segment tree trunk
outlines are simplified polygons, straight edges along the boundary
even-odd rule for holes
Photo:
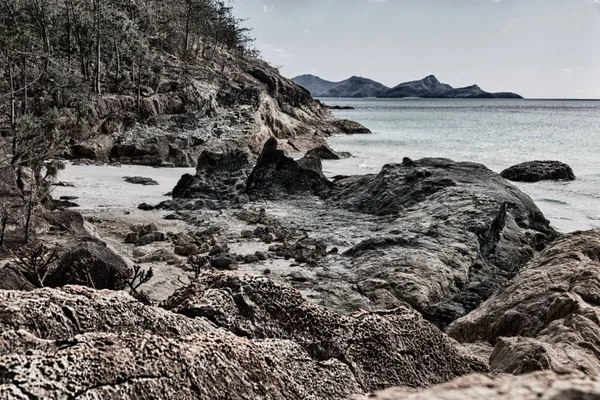
[[[28,98],[27,77],[26,73],[27,69],[27,61],[25,56],[23,56],[23,67],[22,65],[23,71],[23,98],[22,111],[22,115],[26,114],[28,110]]]
[[[185,42],[184,57],[187,57],[189,46],[190,27],[191,23],[191,17],[192,11],[191,0],[188,0],[188,6],[186,22],[186,31]]]
[[[121,69],[121,65],[120,54],[118,46],[116,37],[115,36],[114,43],[114,47],[116,55],[116,66],[115,81],[118,81],[120,77]]]
[[[95,81],[94,88],[97,94],[101,95],[100,67],[101,49],[100,14],[100,4],[101,4],[100,0],[94,0],[94,6],[96,29],[96,40],[95,63]]]
[[[3,248],[5,236],[6,227],[8,223],[8,216],[7,214],[3,214],[0,220],[0,249]]]
[[[68,0],[65,0],[66,16],[67,20],[66,24],[67,34],[67,46],[68,68],[69,73],[71,69],[72,51],[72,45],[71,47],[72,38],[71,15]]]
[[[141,70],[142,70],[141,66],[141,62],[138,63],[137,80],[137,105],[138,113],[140,117],[142,116],[141,111]]]
[[[27,243],[29,242],[30,233],[31,215],[32,217],[33,203],[34,200],[33,195],[33,188],[29,189],[31,190],[29,199],[27,203],[27,208],[25,226],[25,235],[24,242]]]

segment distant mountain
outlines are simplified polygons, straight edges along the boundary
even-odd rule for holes
[[[313,97],[348,97],[353,98],[376,97],[383,92],[389,89],[389,88],[378,82],[365,78],[354,76],[346,80],[339,82],[331,82],[312,75],[302,75],[292,79],[295,83],[307,89]]]
[[[397,98],[415,97],[424,98],[523,98],[519,94],[509,92],[493,93],[484,91],[476,85],[456,89],[449,85],[440,82],[433,74],[421,80],[402,83],[390,89],[380,83],[369,79],[358,77],[353,77],[341,82],[331,82],[312,75],[303,75],[292,79],[297,84],[307,89],[313,97],[350,97],[359,98],[364,97]]]

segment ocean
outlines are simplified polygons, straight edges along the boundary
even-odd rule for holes
[[[497,172],[521,162],[535,160],[557,160],[570,164],[578,179],[572,182],[515,183],[521,190],[530,195],[556,229],[563,232],[600,228],[600,101],[550,100],[539,100],[395,99],[342,99],[329,98],[320,100],[329,105],[353,106],[356,110],[335,110],[336,117],[358,121],[372,130],[372,135],[334,136],[328,141],[334,150],[350,152],[355,157],[343,160],[324,162],[324,168],[327,175],[378,173],[382,166],[388,163],[401,162],[403,158],[444,157],[459,161],[469,161],[481,163]]]

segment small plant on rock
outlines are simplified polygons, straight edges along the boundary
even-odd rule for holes
[[[183,264],[181,268],[186,272],[190,272],[194,274],[194,280],[197,280],[201,272],[208,267],[209,262],[207,257],[201,256],[192,256],[188,258],[187,263]]]
[[[49,248],[41,243],[36,245],[24,246],[20,250],[13,252],[14,264],[12,267],[14,271],[33,286],[39,288],[43,288],[47,279],[56,268],[56,262],[58,258],[57,246]]]
[[[143,291],[138,288],[142,285],[150,281],[153,277],[153,269],[143,270],[140,265],[134,265],[133,268],[128,269],[122,276],[130,290],[131,295],[136,299],[141,302],[147,305],[152,305],[151,301],[147,294]]]

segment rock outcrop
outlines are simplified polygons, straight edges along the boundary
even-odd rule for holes
[[[296,291],[287,286],[264,278],[244,276],[232,273],[207,273],[189,287],[179,290],[166,303],[166,308],[190,317],[203,317],[237,335],[253,339],[286,339],[298,343],[314,358],[320,360],[337,359],[350,367],[360,385],[367,391],[396,385],[420,387],[449,380],[457,376],[487,369],[485,363],[467,354],[466,350],[458,347],[413,310],[402,307],[395,310],[370,313],[366,312],[347,317],[309,303]]]
[[[358,400],[478,400],[566,400],[595,399],[600,397],[600,382],[580,374],[558,374],[551,372],[540,372],[522,376],[509,376],[473,375],[460,378],[452,382],[418,391],[405,388],[393,388],[366,396],[358,396],[353,399]]]
[[[193,73],[183,78],[179,72],[187,67],[184,62],[172,56],[164,56],[164,69],[158,89],[142,93],[139,111],[135,95],[107,94],[92,102],[76,135],[80,139],[71,145],[70,156],[77,158],[88,158],[105,162],[116,161],[129,164],[187,167],[195,165],[202,151],[224,154],[238,149],[258,156],[265,141],[272,136],[292,142],[290,149],[304,151],[324,143],[329,134],[369,132],[360,124],[337,120],[325,106],[311,97],[310,93],[279,74],[277,70],[263,61],[222,50],[216,53],[210,61],[204,60],[190,69]]]
[[[513,181],[524,182],[537,182],[547,180],[557,180],[572,181],[576,179],[575,175],[571,167],[564,163],[557,161],[532,161],[519,164],[509,168],[501,172],[501,176],[506,179]]]
[[[422,319],[416,312],[406,309],[344,317],[306,303],[298,292],[265,279],[213,272],[201,276],[198,282],[176,293],[166,304],[176,312],[142,305],[123,292],[99,291],[75,286],[58,289],[40,289],[29,292],[0,291],[0,395],[6,399],[113,398],[130,399],[147,398],[216,399],[338,399],[391,385],[406,385],[417,387],[446,381],[467,373],[487,370],[488,366]]]
[[[448,329],[450,335],[462,342],[486,341],[495,346],[489,362],[494,368],[505,372],[518,374],[543,369],[550,369],[560,373],[567,371],[582,371],[593,376],[600,376],[600,361],[597,349],[600,348],[600,325],[598,321],[600,290],[600,231],[570,233],[559,239],[550,247],[529,263],[523,271],[476,310],[451,325]]]
[[[518,272],[538,251],[543,250],[557,235],[531,199],[483,165],[471,163],[459,163],[444,159],[426,159],[415,161],[405,159],[402,164],[386,165],[378,175],[357,176],[338,180],[328,204],[356,212],[380,216],[378,231],[345,252],[346,272],[361,294],[371,299],[376,307],[380,298],[386,298],[385,306],[407,304],[424,313],[425,317],[442,327],[475,308]]]
[[[190,198],[215,200],[229,202],[233,201],[240,193],[243,193],[246,187],[246,181],[252,168],[249,153],[237,150],[226,153],[216,153],[205,151],[201,154],[198,160],[196,172],[194,176],[188,174],[184,175],[173,190],[173,198]]]
[[[48,277],[46,281],[46,286],[53,287],[59,287],[71,284],[88,284],[93,286],[98,289],[104,289],[119,290],[125,288],[125,281],[123,275],[127,273],[128,266],[121,256],[117,254],[103,243],[99,243],[95,241],[89,241],[75,244],[65,249],[57,262],[57,266]],[[91,279],[92,283],[86,281]]]
[[[308,195],[327,196],[333,186],[329,180],[323,174],[320,159],[309,155],[298,161],[286,156],[283,151],[277,148],[278,144],[277,139],[271,138],[266,144],[254,168],[248,178],[245,192],[253,199],[279,199],[294,195]]]

